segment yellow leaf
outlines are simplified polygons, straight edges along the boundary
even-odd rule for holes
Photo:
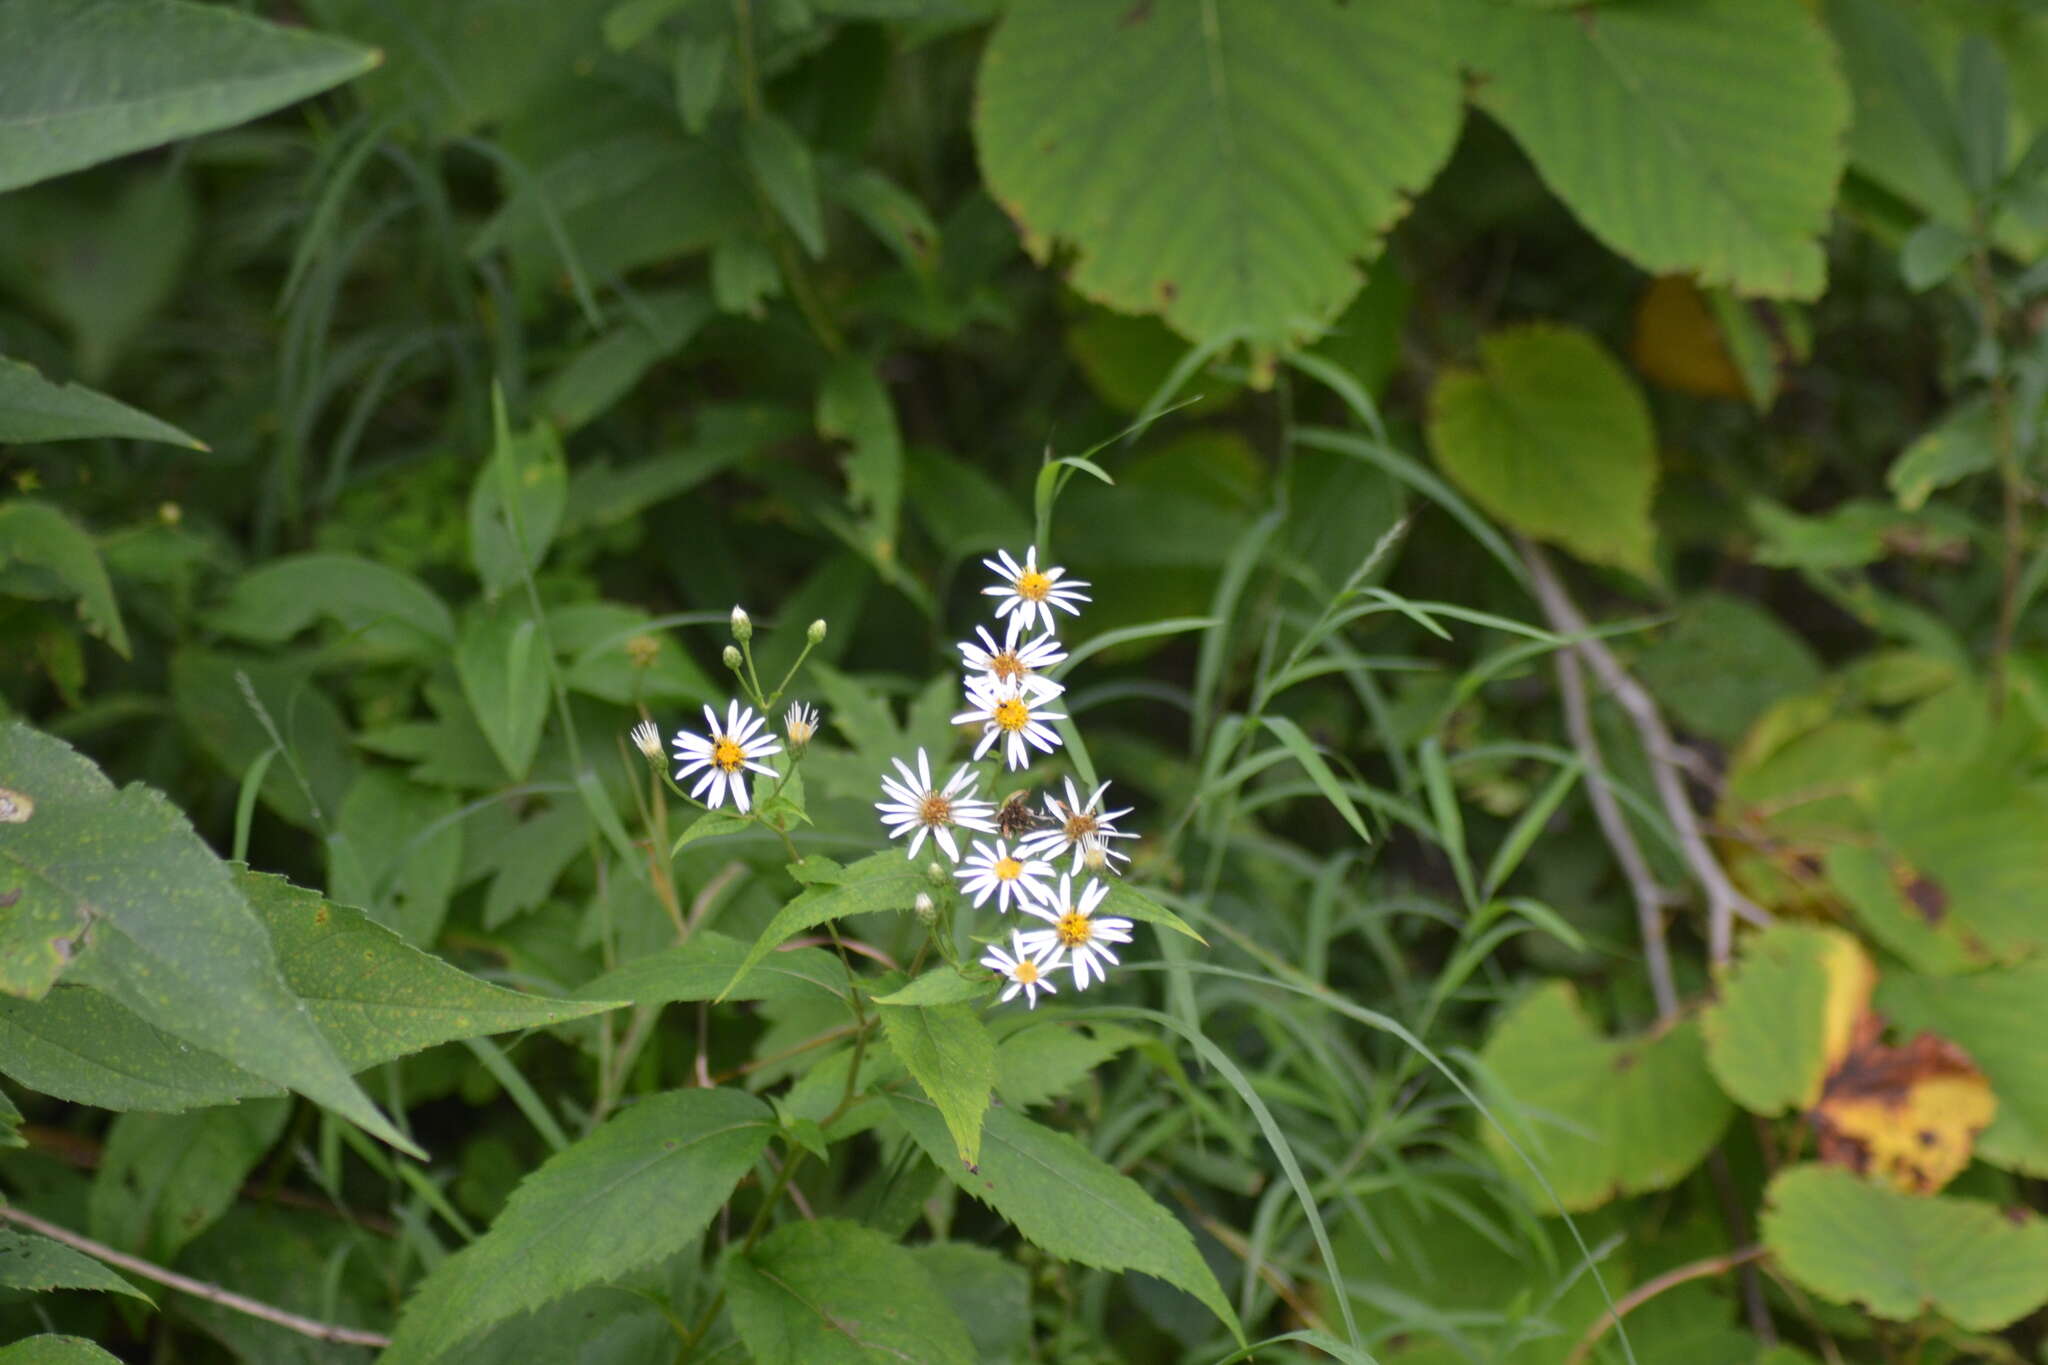
[[[1966,1052],[1954,1043],[1925,1031],[1898,1049],[1877,1042],[1883,1021],[1876,1014],[1864,1014],[1840,1066],[1832,1070],[1819,1103],[1811,1113],[1822,1160],[1883,1181],[1906,1193],[1931,1194],[1942,1188],[1969,1163],[1976,1138],[1996,1116],[1998,1102],[1987,1081]]]
[[[1663,387],[1700,396],[1743,399],[1749,395],[1740,371],[1731,357],[1720,328],[1696,285],[1687,276],[1675,275],[1654,279],[1638,303],[1630,358],[1645,377]]]

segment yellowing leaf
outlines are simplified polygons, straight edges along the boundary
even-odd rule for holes
[[[1990,1125],[1998,1106],[1987,1080],[1960,1046],[1930,1033],[1920,1033],[1902,1048],[1887,1047],[1878,1041],[1883,1021],[1876,1015],[1863,1016],[1853,1047],[1829,1078],[1823,1096],[1811,1115],[1823,1161],[1873,1176],[1906,1193],[1931,1194],[1943,1187],[1968,1164],[1977,1134]]]
[[[1702,1017],[1708,1064],[1727,1093],[1753,1112],[1769,1115],[1811,1108],[1821,1097],[1826,1079],[1850,1052],[1858,1020],[1865,1016],[1877,978],[1876,969],[1854,937],[1825,927],[1782,923],[1746,941],[1739,963],[1722,983],[1721,997]]]
[[[1638,301],[1630,350],[1631,360],[1644,376],[1663,387],[1704,397],[1742,398],[1748,396],[1744,379],[1731,356],[1719,326],[1696,285],[1685,275],[1665,275],[1653,281]]]

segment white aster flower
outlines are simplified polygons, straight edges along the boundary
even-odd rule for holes
[[[1064,950],[1068,955],[1077,991],[1086,989],[1091,971],[1097,979],[1106,979],[1106,963],[1116,965],[1118,961],[1108,944],[1130,942],[1131,920],[1115,917],[1094,918],[1094,912],[1108,893],[1108,885],[1095,879],[1088,879],[1078,900],[1073,897],[1070,874],[1062,874],[1056,894],[1041,902],[1022,905],[1025,912],[1050,922],[1053,928],[1025,933],[1019,937],[1019,944],[1033,950]]]
[[[634,745],[650,760],[658,761],[665,755],[659,729],[650,721],[641,721],[631,728],[630,737]]]
[[[1085,864],[1091,871],[1116,871],[1114,861],[1129,862],[1128,855],[1115,851],[1109,840],[1139,837],[1115,828],[1115,821],[1132,809],[1105,810],[1102,804],[1109,782],[1102,782],[1084,803],[1079,798],[1071,777],[1064,781],[1066,798],[1064,802],[1047,792],[1043,805],[1057,826],[1028,835],[1020,844],[1020,851],[1056,862],[1062,855],[1071,854],[1070,872],[1078,873]]]
[[[1065,718],[1063,714],[1042,709],[1047,698],[1013,684],[997,684],[979,676],[966,679],[966,701],[969,709],[951,718],[953,724],[981,723],[984,730],[973,756],[980,760],[1000,739],[1009,769],[1023,769],[1030,762],[1030,746],[1049,754],[1061,743],[1059,736],[1045,721]]]
[[[980,963],[1003,976],[1010,982],[999,998],[1005,1003],[1022,991],[1026,993],[1028,1006],[1035,1010],[1038,992],[1057,993],[1049,978],[1050,972],[1060,964],[1061,950],[1056,946],[1049,949],[1030,949],[1025,946],[1025,935],[1013,934],[1011,952],[997,945],[989,945]]]
[[[1055,629],[1053,606],[1078,617],[1079,603],[1092,600],[1078,589],[1090,586],[1086,581],[1069,579],[1062,581],[1065,569],[1052,566],[1041,571],[1036,564],[1034,545],[1029,550],[1022,566],[1004,549],[995,559],[984,559],[983,564],[1001,579],[1000,584],[983,589],[984,594],[1001,598],[996,610],[999,618],[1016,612],[1028,620],[1035,616],[1048,633]]]
[[[974,841],[972,852],[954,874],[961,879],[963,892],[971,896],[973,906],[980,908],[992,893],[997,895],[999,912],[1007,912],[1014,901],[1021,905],[1050,895],[1051,888],[1038,880],[1042,877],[1048,878],[1054,873],[1051,864],[1012,853],[1004,840],[998,838],[993,846],[981,840]]]
[[[704,800],[712,809],[721,806],[729,794],[740,813],[749,811],[748,770],[774,778],[780,775],[760,759],[781,751],[781,744],[761,732],[764,722],[751,708],[731,700],[724,724],[709,705],[704,708],[709,738],[679,731],[673,742],[679,767],[675,776],[678,784],[700,769],[703,773],[688,795]]]
[[[815,736],[819,720],[819,712],[799,701],[790,705],[785,714],[785,735],[792,749],[800,751],[806,747]]]
[[[892,839],[914,831],[906,855],[914,860],[928,833],[952,861],[958,862],[960,855],[952,832],[955,827],[994,834],[993,803],[972,797],[978,780],[963,763],[942,788],[933,786],[926,750],[918,749],[916,772],[900,759],[891,759],[902,779],[901,783],[883,774],[882,788],[889,801],[874,803]]]
[[[997,683],[1019,683],[1037,688],[1044,699],[1064,692],[1063,686],[1043,676],[1044,671],[1064,661],[1068,656],[1049,631],[1030,641],[1020,639],[1027,622],[1023,612],[1010,615],[1003,645],[999,646],[985,627],[975,627],[980,642],[964,641],[958,644],[965,669],[970,673],[986,675]]]

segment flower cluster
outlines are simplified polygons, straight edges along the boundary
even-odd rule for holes
[[[711,705],[704,706],[706,732],[701,735],[681,730],[672,737],[677,785],[696,778],[686,795],[714,810],[730,802],[743,816],[751,811],[748,772],[780,781],[784,776],[763,760],[783,750],[783,744],[764,732],[764,722],[753,706],[731,699],[723,721]],[[737,644],[727,646],[722,656],[750,697],[769,710],[781,691],[765,695],[754,672],[750,644],[754,629],[749,614],[736,604],[730,613],[730,631]],[[784,730],[792,757],[800,757],[816,733],[820,718],[815,708],[793,702],[785,712]],[[660,732],[652,722],[642,721],[631,729],[632,742],[653,763],[662,758]],[[805,649],[782,682],[785,687],[809,652],[825,639],[826,623],[818,619],[807,628]]]
[[[1071,779],[1064,781],[1064,801],[1048,792],[1041,813],[1029,809],[1028,794],[1021,791],[1000,807],[974,794],[980,778],[962,763],[941,786],[934,782],[926,751],[917,751],[915,770],[902,759],[892,760],[898,776],[881,778],[885,801],[875,804],[890,838],[910,835],[907,856],[915,859],[927,836],[957,865],[953,874],[976,909],[994,899],[998,914],[1016,909],[1049,927],[1012,931],[1009,947],[991,944],[980,963],[1007,978],[1004,1002],[1023,992],[1034,1009],[1040,992],[1054,992],[1051,974],[1067,966],[1076,989],[1084,989],[1118,961],[1111,945],[1130,942],[1131,920],[1097,914],[1110,889],[1094,874],[1113,873],[1127,855],[1115,851],[1111,841],[1136,837],[1114,826],[1130,810],[1105,808],[1106,782],[1082,800]],[[1000,644],[985,625],[960,644],[966,709],[952,718],[955,724],[981,727],[973,758],[980,761],[998,747],[1009,771],[1027,768],[1036,754],[1052,754],[1063,741],[1049,722],[1066,718],[1053,707],[1066,689],[1047,674],[1068,657],[1056,637],[1055,609],[1078,617],[1088,583],[1066,577],[1062,567],[1039,568],[1033,546],[1021,563],[1005,551],[983,562],[1000,580],[984,592],[999,599],[995,614],[1005,630]],[[962,858],[954,831],[987,834]]]

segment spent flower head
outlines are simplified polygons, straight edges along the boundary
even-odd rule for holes
[[[1035,951],[1062,950],[1067,953],[1077,991],[1087,989],[1091,972],[1096,980],[1106,979],[1106,966],[1119,963],[1109,944],[1129,943],[1132,920],[1094,914],[1109,890],[1106,884],[1090,877],[1077,899],[1073,893],[1071,875],[1062,874],[1056,892],[1041,902],[1024,904],[1025,912],[1048,922],[1053,927],[1021,934],[1018,943]]]
[[[765,723],[751,708],[733,700],[723,724],[711,706],[704,707],[708,736],[679,731],[673,741],[679,767],[675,776],[679,784],[693,773],[703,773],[689,793],[714,808],[721,806],[729,795],[739,812],[747,813],[750,803],[746,774],[750,770],[773,778],[779,774],[760,759],[781,751],[781,744],[762,732]]]
[[[1029,619],[1036,616],[1047,633],[1055,630],[1054,607],[1075,616],[1080,615],[1079,603],[1092,600],[1078,589],[1090,586],[1086,581],[1065,578],[1066,569],[1058,567],[1039,568],[1036,562],[1036,547],[1032,545],[1021,565],[1005,550],[998,551],[997,557],[983,560],[984,565],[1000,579],[999,584],[983,589],[984,594],[1000,598],[996,611],[999,618],[1016,612]]]
[[[993,833],[993,803],[972,796],[978,781],[966,764],[960,765],[943,787],[934,785],[925,749],[918,749],[916,771],[899,759],[891,759],[902,781],[883,775],[881,788],[888,801],[875,803],[891,839],[911,834],[906,856],[914,860],[928,834],[950,859],[956,863],[960,857],[953,831],[957,828]]]
[[[793,752],[802,752],[816,735],[820,715],[815,709],[800,702],[793,702],[785,711],[784,728],[785,735]]]
[[[1027,948],[1024,934],[1013,932],[1011,950],[1005,951],[1000,945],[990,944],[979,962],[1005,977],[1009,983],[999,998],[1006,1003],[1022,991],[1026,993],[1028,1006],[1034,1010],[1039,992],[1056,993],[1056,989],[1049,978],[1051,971],[1059,965],[1061,950],[1056,946],[1049,948]]]
[[[1022,840],[1022,847],[1033,855],[1052,860],[1071,854],[1069,871],[1077,873],[1086,865],[1092,870],[1115,870],[1114,861],[1128,862],[1128,855],[1115,850],[1108,840],[1139,837],[1117,829],[1114,822],[1130,812],[1131,808],[1105,809],[1102,802],[1110,783],[1102,782],[1084,802],[1080,800],[1071,777],[1064,780],[1065,802],[1047,792],[1043,805],[1054,826],[1033,833]]]
[[[954,724],[981,723],[983,732],[973,754],[978,760],[1000,741],[1008,767],[1013,770],[1028,766],[1032,747],[1050,755],[1061,743],[1059,735],[1045,722],[1064,718],[1064,714],[1043,709],[1047,699],[1028,687],[994,683],[983,677],[969,677],[965,686],[967,709],[951,718]]]
[[[643,720],[632,727],[630,737],[633,743],[650,761],[657,762],[662,760],[665,752],[659,729],[650,721]]]

